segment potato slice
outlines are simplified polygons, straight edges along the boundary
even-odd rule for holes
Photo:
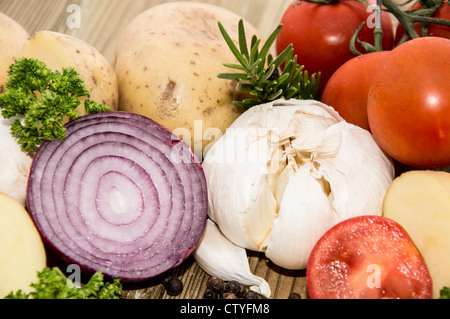
[[[11,197],[3,193],[0,193],[0,294],[0,298],[3,298],[12,291],[16,291],[20,289],[27,293],[31,289],[30,284],[37,280],[37,273],[46,267],[46,254],[42,240],[30,217],[24,207]]]
[[[95,101],[107,105],[114,110],[118,110],[118,100],[119,96],[117,78],[114,70],[107,60],[98,50],[88,43],[80,39],[61,33],[46,30],[42,30],[35,33],[33,37],[25,45],[23,51],[24,56],[30,58],[36,58],[44,62],[48,67],[54,71],[69,67],[74,67],[84,81],[90,93],[90,98]],[[80,116],[85,114],[84,109],[79,109]]]
[[[433,298],[438,298],[440,289],[444,286],[450,286],[450,242],[447,237],[450,230],[450,173],[443,171],[432,171],[428,170],[422,171],[416,170],[404,173],[394,180],[386,194],[383,205],[383,215],[396,221],[404,227],[416,245],[425,260],[433,281]]]

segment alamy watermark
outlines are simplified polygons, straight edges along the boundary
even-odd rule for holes
[[[381,28],[381,6],[378,4],[371,3],[367,6],[366,11],[367,13],[371,13],[366,20],[366,24],[369,29],[377,28],[377,29]]]
[[[71,288],[80,288],[81,278],[81,269],[79,265],[75,264],[69,264],[66,269],[66,273],[68,273],[66,282],[68,287]]]
[[[77,29],[81,28],[81,9],[79,5],[75,4],[71,4],[67,6],[66,12],[71,14],[67,17],[66,22],[66,24],[69,29]]]
[[[367,287],[372,289],[375,288],[381,288],[381,268],[379,265],[375,264],[371,264],[367,266],[366,270],[369,274],[366,281]]]

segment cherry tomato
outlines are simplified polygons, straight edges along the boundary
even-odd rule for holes
[[[393,50],[385,57],[373,76],[369,92],[367,108],[369,125],[374,138],[380,147],[394,159],[411,167],[424,168],[432,168],[450,166],[450,160],[450,39],[435,37],[422,37],[405,42]]]
[[[432,282],[430,274],[422,256],[405,230],[396,222],[383,216],[365,215],[344,220],[328,230],[318,241],[314,247],[309,258],[306,271],[307,290],[310,299],[380,299],[384,298],[407,299],[430,299],[432,295]]]
[[[359,40],[373,44],[373,33],[374,29],[369,27],[373,22],[374,10],[359,2],[343,0],[344,1],[333,1],[329,4],[321,4],[304,1],[291,3],[285,11],[281,21],[283,27],[277,38],[275,46],[278,54],[282,52],[289,44],[293,44],[294,52],[298,57],[299,64],[304,65],[309,74],[321,72],[320,86],[322,90],[326,82],[335,70],[348,60],[355,56],[350,50],[351,38],[362,21],[366,23],[359,33]],[[393,26],[388,14],[382,11],[383,49],[388,50],[392,49],[394,42]],[[361,52],[365,52],[358,43],[355,47]]]
[[[429,24],[427,30],[426,36],[432,36],[441,37],[445,38],[450,39],[450,27],[434,24]],[[446,0],[441,3],[441,5],[431,17],[438,19],[450,20],[450,6]],[[405,30],[401,24],[398,24],[397,29],[395,35],[395,42],[399,43],[405,33]],[[420,23],[416,23],[414,26],[415,31],[417,32],[419,36],[422,36],[421,25]],[[421,4],[418,2],[411,8],[416,9],[422,8]]]
[[[327,82],[322,93],[321,101],[326,104],[333,107],[347,122],[357,125],[365,129],[370,131],[367,114],[367,100],[369,88],[371,83],[373,74],[389,51],[380,51],[357,56],[349,60],[336,70]]]

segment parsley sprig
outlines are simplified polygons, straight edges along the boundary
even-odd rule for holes
[[[224,63],[225,66],[242,72],[219,73],[218,77],[222,79],[233,80],[237,81],[239,90],[242,91],[247,91],[256,98],[245,99],[241,101],[234,101],[234,104],[238,107],[246,109],[258,104],[273,101],[280,98],[289,99],[293,98],[300,99],[317,99],[320,77],[320,73],[315,73],[309,76],[303,65],[299,65],[292,44],[285,48],[275,59],[269,51],[276,39],[282,28],[280,24],[272,33],[259,50],[261,40],[255,35],[251,38],[250,49],[248,46],[244,26],[242,18],[238,24],[238,46],[236,45],[220,22],[218,24],[221,33],[230,49],[240,64],[230,63]]]
[[[11,125],[11,133],[17,138],[23,152],[34,153],[41,143],[45,140],[64,139],[66,131],[63,124],[69,120],[74,120],[80,116],[76,109],[81,103],[81,98],[84,98],[84,106],[87,114],[102,111],[110,111],[109,107],[88,99],[89,92],[80,76],[73,67],[63,68],[62,72],[58,71],[53,72],[41,60],[30,58],[20,58],[8,68],[8,79],[4,87],[4,91],[0,96],[0,106],[2,116],[7,119],[15,118]]]
[[[77,287],[75,284],[68,285],[68,279],[58,267],[44,268],[42,271],[38,272],[38,282],[30,284],[32,291],[27,293],[22,290],[18,290],[10,293],[4,299],[119,299],[123,290],[120,279],[114,278],[112,282],[104,282],[104,275],[99,271],[95,272],[86,284]]]

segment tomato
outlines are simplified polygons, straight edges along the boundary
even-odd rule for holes
[[[382,216],[365,215],[345,220],[330,228],[316,243],[310,255],[306,270],[306,279],[309,298],[314,299],[375,299],[388,298],[411,299],[430,299],[432,295],[432,281],[427,267],[423,258],[407,233],[397,222]]]
[[[369,91],[367,108],[369,125],[374,138],[380,147],[395,160],[412,167],[423,168],[433,168],[450,166],[450,58],[450,39],[435,37],[422,37],[405,42],[393,50],[385,57],[373,76]]]
[[[428,27],[426,36],[432,36],[441,37],[445,38],[450,39],[450,27],[434,24],[430,24]],[[431,17],[438,19],[450,20],[450,6],[447,0],[444,0],[441,5]],[[395,42],[399,43],[405,33],[405,30],[401,24],[398,24],[395,36]],[[419,36],[422,36],[421,25],[420,23],[416,23],[414,26],[415,31],[417,32]],[[418,9],[422,7],[418,1],[411,9]]]
[[[349,60],[336,70],[327,82],[322,93],[321,101],[326,104],[333,107],[347,122],[357,125],[365,129],[370,131],[367,114],[367,101],[369,88],[371,83],[373,74],[389,51],[380,51],[357,56]]]
[[[358,1],[344,0],[331,2],[330,4],[320,4],[304,1],[292,3],[285,11],[281,19],[283,27],[275,43],[277,54],[281,53],[289,44],[293,44],[294,52],[298,57],[299,64],[304,65],[309,74],[321,72],[320,86],[322,90],[327,80],[338,67],[354,56],[349,47],[353,35],[358,27],[362,22],[372,22],[373,10]],[[383,42],[383,49],[388,50],[392,49],[394,42],[393,26],[388,14],[383,11],[382,16]],[[359,40],[373,44],[373,28],[368,27],[368,23],[359,32]],[[356,48],[361,52],[365,52],[358,43]]]

